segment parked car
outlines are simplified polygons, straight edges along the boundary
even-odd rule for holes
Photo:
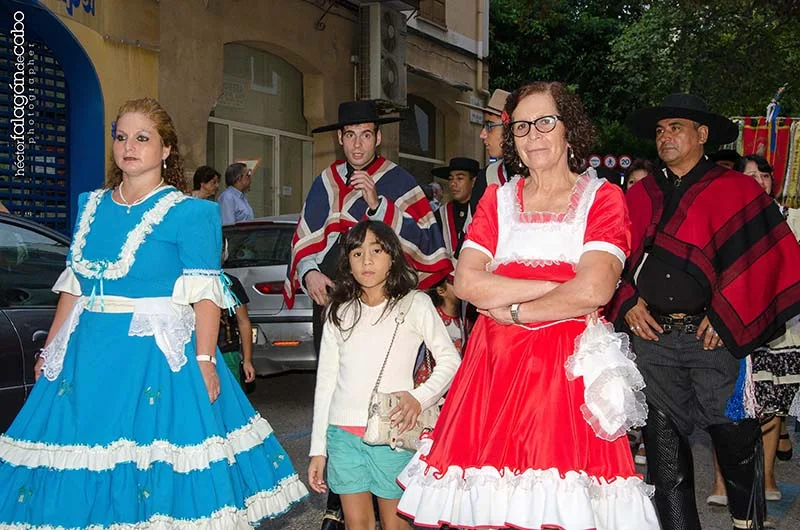
[[[44,344],[54,315],[58,296],[50,290],[64,268],[70,240],[63,235],[31,221],[7,214],[0,214],[0,433],[5,432],[27,398],[34,383],[34,355]]]
[[[317,356],[314,349],[312,327],[312,300],[301,290],[297,290],[293,309],[286,308],[282,293],[287,268],[291,255],[291,242],[299,217],[298,213],[277,216],[266,217],[223,227],[223,233],[228,241],[229,256],[223,267],[226,272],[238,278],[243,285],[250,301],[248,309],[254,332],[253,364],[258,375],[267,375],[290,370],[316,370]]]

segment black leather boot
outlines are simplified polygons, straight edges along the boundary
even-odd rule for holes
[[[738,422],[714,425],[708,428],[716,451],[720,470],[726,486],[729,510],[734,520],[734,528],[761,529],[766,515],[766,504],[764,496],[763,451],[761,444],[761,430],[758,420],[749,419]]]
[[[328,491],[327,506],[322,523],[321,530],[345,530],[344,518],[341,504],[341,500],[338,494]]]
[[[647,424],[642,430],[647,456],[648,481],[655,486],[654,499],[662,530],[701,530],[695,498],[693,461],[690,445],[686,436],[682,435],[668,416],[648,402],[649,410]]]

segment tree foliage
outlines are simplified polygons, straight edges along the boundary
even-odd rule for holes
[[[630,2],[607,0],[491,0],[491,37],[490,73],[492,86],[513,89],[530,80],[557,80],[566,83],[580,95],[590,114],[600,126],[603,148],[608,151],[641,153],[652,148],[635,140],[621,125],[634,108],[657,104],[666,95],[673,92],[689,92],[704,98],[715,111],[730,115],[763,115],[767,104],[777,88],[787,82],[791,84],[782,101],[783,115],[800,112],[800,0],[716,0],[712,3],[693,0],[652,0],[648,2]]]

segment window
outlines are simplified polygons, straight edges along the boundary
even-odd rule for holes
[[[253,169],[253,180],[247,197],[257,217],[300,212],[304,196],[303,181],[313,179],[312,142],[303,112],[303,80],[302,73],[280,57],[253,47],[233,43],[224,45],[224,80],[223,93],[209,118],[207,144],[207,163],[223,174],[228,165],[237,161],[246,161]],[[225,188],[223,179],[220,191]]]
[[[284,266],[289,263],[291,256],[291,245],[296,225],[287,223],[252,227],[229,226],[224,228],[224,235],[228,242],[229,257],[223,266],[231,268],[280,265]]]
[[[0,224],[0,307],[39,306],[55,306],[59,295],[50,290],[64,269],[68,249],[67,245],[50,237],[26,228],[12,224]]]
[[[419,16],[424,19],[442,27],[446,27],[446,0],[420,0]]]
[[[400,123],[400,165],[414,176],[419,183],[426,183],[431,182],[432,178],[430,171],[435,167],[444,165],[444,124],[439,112],[433,104],[421,97],[409,94],[407,98],[407,109],[401,112],[403,119]]]

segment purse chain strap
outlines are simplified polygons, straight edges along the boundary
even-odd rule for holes
[[[386,365],[400,324],[404,321],[405,315],[405,311],[401,308],[397,317],[395,317],[396,324],[388,349],[375,384],[372,390],[373,394],[378,392],[378,388],[382,379],[382,377]],[[412,295],[412,301],[413,299],[413,293]]]

